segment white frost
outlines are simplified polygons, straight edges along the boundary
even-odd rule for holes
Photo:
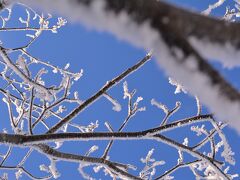
[[[122,108],[121,107],[121,106],[118,101],[106,93],[102,95],[107,99],[113,104],[113,108],[111,108],[115,111],[120,112]]]
[[[124,40],[140,48],[143,48],[148,51],[151,49],[155,50],[155,56],[160,66],[165,70],[167,75],[176,79],[184,85],[193,95],[197,95],[203,104],[207,105],[213,113],[215,113],[220,120],[225,120],[240,133],[240,123],[239,119],[240,115],[240,102],[233,102],[222,94],[218,86],[213,86],[210,82],[210,78],[197,69],[197,61],[193,56],[185,60],[185,63],[179,63],[177,57],[172,54],[159,33],[151,27],[149,21],[139,24],[131,20],[126,12],[121,12],[117,15],[104,9],[104,1],[93,1],[90,7],[79,4],[77,5],[66,0],[59,1],[55,0],[30,1],[22,0],[24,2],[28,4],[35,4],[47,10],[57,11],[69,17],[71,21],[79,22],[85,25],[89,28],[96,29],[100,31],[106,31],[116,35],[119,39]],[[190,39],[191,44],[199,50],[201,55],[206,54],[206,57],[210,57],[214,59],[218,59],[222,60],[227,59],[227,63],[224,61],[225,66],[229,67],[238,66],[240,65],[239,56],[240,58],[240,52],[235,51],[234,48],[227,44],[223,47],[213,44],[200,41],[192,37]]]

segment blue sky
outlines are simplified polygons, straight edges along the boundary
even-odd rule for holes
[[[125,42],[119,40],[109,34],[87,29],[79,24],[69,23],[61,29],[58,34],[53,34],[49,32],[43,34],[32,46],[29,51],[36,56],[60,67],[64,67],[66,63],[70,63],[70,69],[74,72],[84,69],[84,76],[73,86],[72,90],[78,90],[80,99],[84,100],[89,97],[105,84],[106,81],[110,80],[145,56],[146,52],[142,49],[138,49]],[[173,108],[176,101],[181,101],[183,107],[169,120],[171,121],[195,115],[197,110],[194,98],[186,94],[174,94],[175,88],[168,83],[168,79],[162,70],[153,59],[135,73],[126,78],[130,90],[137,89],[136,97],[141,95],[144,99],[139,106],[146,106],[147,112],[141,112],[132,119],[125,130],[128,131],[135,131],[142,130],[156,126],[160,123],[165,114],[155,107],[150,102],[152,98],[167,105],[168,107]],[[151,141],[131,141],[127,142],[115,142],[110,153],[112,160],[131,163],[141,166],[140,158],[145,157],[150,149],[155,148],[153,157],[157,160],[163,160],[167,163],[162,167],[158,169],[158,173],[163,172],[172,167],[177,161],[177,150],[162,144]],[[98,120],[100,125],[98,130],[106,131],[104,124],[105,120],[109,122],[116,131],[127,115],[127,101],[123,99],[122,81],[121,83],[109,91],[110,95],[117,99],[122,106],[122,112],[113,112],[111,103],[104,98],[101,98],[77,117],[74,122],[85,125]],[[235,158],[237,162],[235,166],[231,168],[231,172],[235,173],[239,173],[240,159],[239,149],[240,145],[240,139],[234,130],[227,128],[224,131],[231,146],[233,151],[236,153]],[[77,171],[78,165],[73,163],[58,162],[57,166],[62,175],[60,179],[80,179],[80,175]],[[165,134],[182,143],[185,137],[193,137],[189,140],[191,145],[200,139],[190,131],[190,127],[187,127]],[[0,33],[0,39],[9,47],[14,47],[22,45],[26,42],[23,34],[18,34],[14,33],[8,34]],[[80,153],[84,154],[95,142],[86,142],[70,143],[64,143],[64,147],[60,150],[76,153]],[[49,161],[38,154],[34,152],[30,159],[26,163],[26,168],[28,168],[37,175],[45,175],[38,170],[38,165]],[[206,8],[208,4],[216,1],[188,0],[171,1],[173,2],[198,11]],[[220,70],[227,79],[233,83],[236,87],[240,88],[238,79],[239,75],[239,69],[228,70],[224,69],[218,64],[213,65]],[[181,169],[173,174],[177,180],[184,178],[190,180],[194,178],[188,169]],[[17,16],[22,15],[25,11],[19,7],[13,7],[14,15],[13,20],[10,25],[16,25]],[[22,156],[22,152],[26,149],[18,150],[16,148],[8,161],[10,163],[15,161]],[[108,141],[96,143],[101,147],[94,155],[97,156],[101,154]],[[54,76],[49,75],[45,77],[49,84],[57,82]],[[2,109],[5,119],[9,118],[5,104],[1,104]],[[102,179],[109,179],[100,173],[93,176]],[[7,119],[0,127],[2,129],[9,125]],[[223,9],[220,9],[214,13],[217,15],[221,13]],[[14,178],[14,174],[10,173],[10,177]],[[187,155],[185,159],[191,159]],[[25,175],[23,179],[29,179]],[[207,112],[206,107],[203,111]],[[93,172],[87,169],[89,173]]]

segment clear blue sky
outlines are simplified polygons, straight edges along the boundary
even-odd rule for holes
[[[84,100],[94,93],[108,81],[139,60],[147,53],[113,37],[109,34],[101,32],[91,31],[80,25],[69,23],[60,30],[58,34],[44,33],[29,51],[36,56],[63,68],[69,61],[71,70],[77,72],[82,68],[84,71],[84,76],[73,86],[73,90],[78,90],[80,99]],[[144,130],[158,125],[164,116],[163,112],[151,105],[150,100],[154,98],[170,107],[174,107],[176,101],[181,101],[182,107],[171,119],[171,121],[191,116],[196,114],[195,99],[185,94],[174,94],[175,88],[168,83],[168,78],[153,59],[137,72],[131,75],[126,79],[129,85],[129,89],[137,89],[136,96],[142,96],[145,100],[139,104],[147,107],[147,111],[138,113],[130,122],[125,130],[130,131]],[[154,158],[158,160],[163,160],[167,162],[162,168],[158,168],[158,173],[163,172],[172,167],[174,163],[177,163],[177,151],[165,145],[151,141],[131,141],[127,142],[115,142],[110,153],[112,160],[140,165],[140,158],[145,157],[148,151],[153,148],[155,149]],[[100,126],[98,130],[107,131],[103,123],[108,120],[115,130],[120,126],[127,114],[127,101],[123,99],[122,83],[119,84],[108,92],[122,104],[122,112],[116,112],[112,111],[112,105],[104,98],[102,98],[77,117],[74,121],[83,125],[99,120]],[[233,151],[236,153],[235,158],[237,162],[236,166],[231,168],[231,172],[235,173],[239,173],[240,159],[239,146],[240,148],[240,139],[234,130],[227,128],[224,131],[231,146]],[[60,162],[57,166],[62,175],[60,179],[81,179],[77,171],[78,165],[73,163],[66,163]],[[206,8],[208,3],[211,3],[215,1],[189,0],[170,0],[173,2],[197,11],[200,11]],[[91,142],[80,142],[76,143],[65,143],[61,150],[66,150],[70,152],[83,154],[95,143]],[[190,145],[200,139],[190,131],[190,126],[167,134],[180,142],[186,137],[190,137]],[[30,169],[38,175],[45,175],[39,172],[38,165],[46,162],[38,153],[34,153],[30,161],[26,161],[26,168]],[[235,69],[230,71],[222,69],[220,65],[214,64],[223,74],[223,75],[237,87],[240,88],[239,79],[239,69]],[[0,38],[5,42],[7,46],[17,46],[25,42],[19,41],[19,37],[22,38],[19,34],[0,34]],[[185,179],[191,180],[194,179],[190,171],[186,169],[179,169],[174,175],[176,180]],[[15,161],[21,154],[19,150],[15,150],[8,163]],[[103,150],[108,141],[97,143],[101,149],[93,155],[101,155]],[[24,13],[23,9],[16,7],[13,10],[16,17]],[[108,179],[101,173],[94,175],[96,178]],[[6,111],[6,107],[1,104],[4,114],[4,119],[8,117]],[[48,81],[54,84],[55,80],[54,77],[47,77]],[[8,121],[4,120],[4,123],[0,127],[0,129],[7,125]],[[222,8],[214,13],[218,15],[222,12]],[[23,179],[29,179],[25,175]],[[208,110],[204,109],[205,113]],[[35,168],[33,163],[36,163]],[[14,177],[13,174],[9,177]]]

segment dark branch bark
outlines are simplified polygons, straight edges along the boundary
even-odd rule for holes
[[[107,4],[107,9],[118,13],[123,10],[128,12],[137,22],[141,23],[147,20],[151,20],[152,26],[156,29],[164,29],[171,33],[176,34],[179,36],[187,38],[192,35],[197,37],[201,39],[204,38],[210,41],[218,43],[223,43],[229,42],[237,48],[240,49],[240,36],[239,38],[240,30],[240,23],[235,23],[227,22],[216,18],[210,17],[205,16],[191,11],[190,9],[186,10],[167,3],[162,0],[159,1],[155,0],[104,0]],[[79,3],[83,3],[88,4],[96,0],[74,0]],[[171,23],[165,23],[163,19],[167,19]]]
[[[196,116],[177,121],[155,128],[149,129],[144,131],[128,132],[104,132],[82,133],[67,133],[49,134],[33,135],[27,136],[29,135],[12,134],[0,133],[0,143],[10,144],[15,145],[23,145],[34,144],[48,141],[49,142],[60,140],[68,141],[72,141],[76,140],[80,141],[89,140],[97,140],[96,138],[108,140],[114,139],[114,138],[118,140],[131,139],[135,139],[140,138],[146,136],[146,139],[147,138],[156,134],[173,129],[178,127],[182,127],[193,123],[201,122],[209,120],[212,118],[212,115],[199,115],[201,116]]]

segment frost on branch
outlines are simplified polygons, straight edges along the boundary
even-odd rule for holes
[[[51,165],[47,166],[43,164],[39,166],[40,170],[43,171],[47,172],[48,173],[52,174],[53,178],[56,179],[60,177],[61,175],[56,168],[56,161],[52,159],[50,159],[50,164]]]
[[[165,163],[165,161],[156,161],[153,157],[152,159],[153,152],[154,154],[154,149],[151,149],[148,153],[146,157],[145,158],[141,158],[141,162],[145,164],[144,168],[143,169],[140,173],[140,178],[145,179],[149,179],[149,180],[153,179],[154,174],[155,176],[156,171],[156,167],[159,166],[164,165]]]
[[[135,101],[136,102],[133,102],[133,98],[136,92],[136,89],[135,89],[131,92],[129,92],[127,81],[126,80],[123,84],[123,90],[124,94],[123,99],[129,98],[128,99],[128,116],[134,117],[137,112],[139,112],[146,111],[146,107],[138,107],[140,102],[143,101],[143,97],[139,96]]]
[[[205,10],[202,12],[204,15],[208,15],[212,12],[211,11],[221,6],[226,0],[217,0],[217,2],[213,4],[211,4],[207,7],[209,8]]]
[[[169,83],[174,86],[176,86],[175,94],[177,94],[181,92],[186,93],[187,93],[187,92],[183,86],[175,80],[171,78],[169,78]]]
[[[16,178],[23,178],[27,176],[33,179],[39,179],[60,178],[60,173],[57,169],[56,162],[61,161],[66,161],[79,164],[78,171],[84,179],[95,179],[95,173],[103,173],[107,178],[118,179],[174,179],[174,171],[180,171],[184,168],[189,168],[196,179],[204,177],[208,179],[232,179],[238,177],[236,174],[232,175],[231,168],[235,161],[233,157],[234,153],[221,130],[225,125],[214,123],[212,114],[202,114],[199,99],[196,97],[198,112],[196,116],[179,119],[175,119],[169,123],[168,119],[180,109],[181,105],[180,100],[168,107],[152,98],[151,104],[164,112],[165,116],[160,123],[155,126],[148,123],[153,120],[146,115],[147,108],[140,104],[149,103],[148,97],[137,96],[137,89],[130,90],[127,81],[123,81],[123,97],[126,101],[126,106],[121,105],[114,97],[110,96],[109,89],[120,84],[122,80],[137,70],[150,60],[152,53],[148,54],[136,63],[108,82],[87,99],[81,101],[81,93],[72,89],[83,74],[82,68],[79,72],[71,72],[71,64],[67,62],[63,68],[33,56],[30,52],[33,44],[44,32],[57,33],[68,22],[61,17],[56,19],[50,14],[39,14],[32,9],[25,6],[24,13],[18,19],[20,23],[19,27],[12,27],[8,24],[11,19],[11,10],[7,9],[7,15],[1,17],[3,26],[0,30],[5,32],[18,31],[26,33],[24,37],[27,43],[21,47],[5,47],[6,42],[1,43],[1,79],[4,85],[0,90],[8,110],[8,121],[10,128],[5,128],[0,136],[0,143],[10,147],[1,156],[0,169],[8,168],[7,161],[12,154],[12,147],[28,148],[28,152],[23,154],[23,158],[19,164],[11,166],[11,170],[15,173]],[[155,142],[161,150],[163,144],[176,150],[173,156],[177,158],[175,162],[167,165],[169,169],[162,173],[157,170],[169,162],[167,158],[165,163],[158,154],[154,153],[154,149],[150,149],[146,156],[142,158],[143,168],[137,163],[130,160],[128,156],[121,151],[123,147],[117,147],[117,156],[113,146],[120,141],[132,141],[132,140],[140,142],[144,149],[147,141]],[[84,125],[82,119],[77,116],[103,96],[113,105],[113,110],[118,111],[125,108],[127,112],[118,128],[113,123],[117,119],[109,117],[105,124],[106,128],[102,129],[104,122],[100,116],[95,122],[89,122]],[[31,173],[31,169],[25,169],[25,162],[35,163],[31,153],[36,151],[50,160],[50,165],[43,161],[39,169],[47,175],[43,177],[36,177]],[[183,143],[163,133],[173,131],[178,137],[179,129],[184,128],[188,129],[192,125],[192,130],[204,139],[199,140],[198,137],[188,134]],[[140,131],[126,128],[130,119],[135,118],[136,129],[138,125],[137,112],[142,112],[143,117],[147,119],[147,126],[143,127]],[[169,82],[176,87],[175,93],[183,92],[187,93],[186,89],[176,81],[170,78]],[[78,148],[84,148],[87,143],[85,141],[94,141],[94,145],[82,153],[78,152]],[[178,58],[184,58],[181,49],[175,48],[174,52]],[[126,14],[120,13],[123,22],[128,22]],[[134,156],[141,157],[140,151],[135,150]],[[143,27],[145,33],[148,32],[148,22]],[[213,123],[211,127],[206,128],[205,122]],[[155,39],[155,35],[147,38],[151,40]],[[49,78],[54,79],[54,84],[50,83]],[[189,67],[197,65],[190,62]],[[74,147],[65,147],[72,143]],[[192,157],[185,159],[185,154]],[[221,159],[216,155],[222,155]],[[192,141],[193,137],[197,139]],[[146,128],[151,125],[150,129]],[[70,148],[72,151],[67,152]]]
[[[177,101],[175,107],[173,109],[169,110],[166,105],[162,104],[163,103],[158,102],[154,99],[152,99],[151,102],[151,104],[162,110],[165,114],[165,117],[162,122],[161,125],[165,125],[166,124],[168,119],[175,113],[179,110],[181,106],[181,102]]]
[[[105,92],[104,97],[110,101],[113,105],[113,109],[112,107],[113,110],[118,112],[121,111],[121,105],[116,101],[118,100],[116,100],[108,94],[106,93]]]
[[[8,12],[8,15],[3,17],[4,16],[0,16],[0,17],[2,21],[1,27],[4,28],[5,28],[7,21],[9,21],[11,17],[12,11],[12,9],[10,8],[5,8],[4,10]]]

